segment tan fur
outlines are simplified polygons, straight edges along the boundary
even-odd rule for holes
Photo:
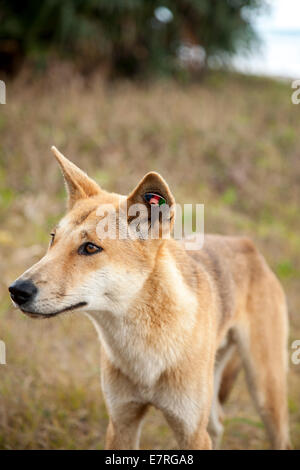
[[[280,284],[250,239],[206,235],[203,250],[186,252],[183,244],[172,239],[144,240],[99,240],[96,231],[98,206],[110,203],[117,209],[127,199],[123,196],[108,193],[100,188],[55,149],[56,156],[62,168],[69,191],[69,211],[57,228],[54,242],[43,259],[22,275],[21,279],[31,279],[40,290],[31,307],[30,315],[41,316],[60,310],[65,306],[83,301],[87,304],[84,310],[94,323],[101,341],[101,382],[110,418],[106,442],[107,449],[137,449],[142,422],[149,405],[160,409],[173,429],[181,449],[210,449],[212,445],[208,430],[208,424],[214,443],[219,442],[222,429],[220,418],[219,388],[228,373],[231,380],[235,369],[230,372],[230,362],[237,353],[245,369],[251,394],[266,426],[273,448],[284,449],[289,445],[286,393],[286,371],[287,367],[286,346],[288,324],[285,298]],[[145,177],[128,198],[127,203],[141,202],[145,190],[157,191],[172,204],[174,199],[167,185],[159,175],[152,173]],[[77,249],[85,239],[101,245],[103,252],[87,257],[78,255]]]
[[[224,404],[229,396],[235,381],[241,369],[242,365],[241,359],[236,350],[226,365],[222,375],[220,387],[219,392],[219,398],[220,404]]]

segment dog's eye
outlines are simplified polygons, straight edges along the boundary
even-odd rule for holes
[[[50,242],[50,246],[53,244],[55,236],[55,233],[51,232],[53,233],[50,233],[51,238]]]
[[[102,251],[103,249],[100,247],[90,242],[86,242],[79,247],[78,252],[81,255],[92,255]]]

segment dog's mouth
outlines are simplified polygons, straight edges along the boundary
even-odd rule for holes
[[[32,318],[50,318],[62,313],[69,311],[75,310],[87,305],[87,302],[80,302],[76,304],[74,304],[54,312],[48,313],[43,313],[31,311],[24,308],[20,308],[23,313]]]

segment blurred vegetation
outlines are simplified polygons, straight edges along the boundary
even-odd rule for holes
[[[86,72],[101,64],[113,74],[131,76],[153,73],[161,74],[169,74],[179,70],[180,48],[185,45],[198,45],[205,54],[204,66],[209,58],[226,54],[231,54],[242,48],[249,48],[256,36],[251,25],[251,14],[257,14],[265,4],[265,0],[163,0],[85,0],[46,0],[42,2],[35,0],[20,2],[16,0],[2,0],[0,8],[0,60],[1,68],[13,72],[17,70],[25,57],[42,68],[49,58],[55,56],[68,57]]]
[[[0,338],[7,343],[7,366],[0,366],[0,449],[46,449],[103,448],[107,417],[99,383],[99,348],[96,334],[86,318],[75,313],[45,321],[33,321],[12,308],[6,288],[16,277],[40,258],[46,250],[51,228],[64,213],[65,207],[63,180],[50,149],[53,144],[107,189],[127,194],[144,174],[151,170],[159,171],[167,179],[178,203],[205,203],[205,231],[233,235],[246,235],[252,237],[283,284],[287,295],[290,318],[290,341],[300,338],[300,220],[299,216],[300,184],[300,132],[300,110],[290,102],[290,85],[268,79],[221,73],[207,73],[201,84],[194,82],[188,86],[171,80],[140,84],[126,81],[116,81],[113,86],[102,79],[98,72],[87,80],[69,67],[55,65],[45,76],[32,79],[22,74],[9,84],[9,100],[0,110]],[[251,403],[242,374],[225,409],[225,433],[223,448],[247,449],[268,448],[265,431]],[[153,411],[146,420],[142,436],[142,448],[171,448],[175,446],[174,438],[159,413]],[[289,382],[289,402],[292,441],[295,448],[300,449],[300,368],[290,363]]]

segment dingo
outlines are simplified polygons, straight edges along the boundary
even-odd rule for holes
[[[128,197],[106,192],[57,150],[52,148],[63,173],[68,191],[68,213],[55,228],[47,254],[13,283],[9,289],[13,302],[25,313],[34,318],[48,318],[64,312],[83,308],[96,327],[101,343],[101,382],[110,418],[106,440],[106,449],[133,449],[138,447],[142,421],[150,404],[161,410],[174,432],[181,449],[208,449],[219,444],[223,428],[220,403],[227,397],[241,364],[245,370],[250,392],[265,425],[273,448],[286,449],[289,445],[286,381],[288,320],[285,297],[279,282],[251,241],[246,238],[211,235],[205,236],[203,250],[186,252],[181,242],[173,239],[98,239],[96,231],[98,219],[96,212],[100,205],[110,204],[118,210],[123,203],[130,208],[133,203],[143,203],[147,209],[161,198],[171,207],[175,202],[167,184],[159,174],[153,172],[146,175]]]

